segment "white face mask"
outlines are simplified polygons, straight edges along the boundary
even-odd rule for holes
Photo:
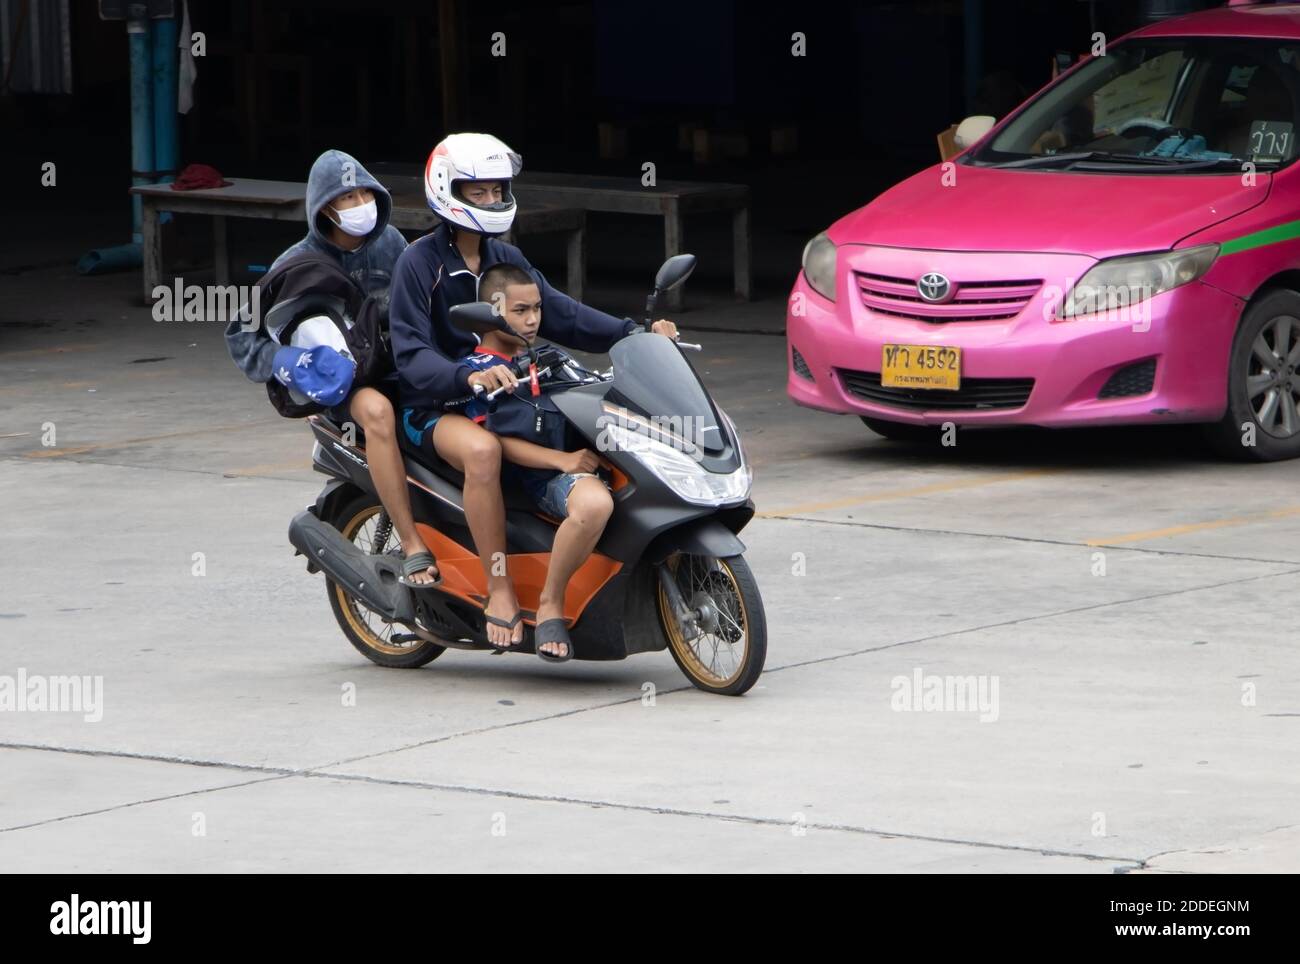
[[[361,237],[370,233],[377,224],[377,204],[373,200],[355,207],[338,210],[330,208],[336,217],[336,223],[343,232],[354,237]]]

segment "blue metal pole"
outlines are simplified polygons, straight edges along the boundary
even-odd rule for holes
[[[178,162],[177,87],[178,59],[178,20],[174,17],[149,21],[152,28],[152,89],[154,169],[163,172],[176,171]],[[167,182],[174,180],[174,174],[164,174],[158,181]]]
[[[130,54],[132,172],[153,172],[154,168],[154,152],[150,36],[148,19],[128,20],[127,26]],[[141,244],[141,230],[142,206],[139,196],[133,196],[133,244]],[[150,177],[134,173],[132,179],[134,186],[150,183]]]
[[[150,172],[154,170],[154,146],[152,106],[151,45],[149,23],[144,15],[145,5],[132,10],[126,25],[130,60],[131,124],[132,148],[131,167],[133,172]],[[91,250],[77,261],[77,270],[82,274],[96,274],[140,267],[142,263],[142,201],[138,195],[132,195],[132,242],[113,247]],[[151,183],[150,177],[132,174],[132,185]]]

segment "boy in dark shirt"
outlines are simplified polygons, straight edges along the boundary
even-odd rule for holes
[[[549,661],[565,661],[573,656],[564,616],[564,598],[570,578],[592,553],[614,508],[609,489],[596,473],[602,461],[592,450],[562,451],[519,438],[502,435],[500,441],[503,457],[519,469],[520,482],[542,512],[562,521],[554,539],[547,576],[539,601],[535,639],[538,654]],[[542,299],[538,284],[529,273],[514,264],[502,263],[486,270],[479,281],[479,299],[492,302],[511,328],[531,345],[536,339],[542,318]],[[499,331],[482,334],[478,352],[462,360],[479,373],[513,360],[520,342]],[[431,450],[433,433],[429,429],[441,415],[407,408],[403,409],[403,429],[421,424],[422,445]],[[488,402],[477,396],[447,407],[482,425],[488,416]],[[504,395],[497,404],[528,404]],[[519,391],[527,391],[522,382]]]

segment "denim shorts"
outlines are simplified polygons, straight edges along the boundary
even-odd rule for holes
[[[583,478],[600,478],[596,475],[591,473],[558,473],[547,482],[535,499],[539,509],[554,518],[564,519],[568,517],[567,499],[576,482]]]

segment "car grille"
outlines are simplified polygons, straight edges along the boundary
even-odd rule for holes
[[[1102,387],[1098,394],[1099,399],[1130,397],[1148,394],[1153,390],[1156,365],[1156,359],[1149,359],[1127,366],[1115,372]]]
[[[953,391],[882,386],[880,373],[837,369],[841,382],[850,394],[865,401],[896,408],[919,410],[985,410],[1022,408],[1027,402],[1034,385],[1034,379],[1015,379],[963,378],[960,389]]]
[[[1017,316],[1041,288],[1042,280],[979,281],[952,282],[955,292],[952,300],[941,305],[924,301],[918,292],[916,280],[859,272],[856,277],[862,304],[873,312],[935,323],[963,321],[1005,320]]]

